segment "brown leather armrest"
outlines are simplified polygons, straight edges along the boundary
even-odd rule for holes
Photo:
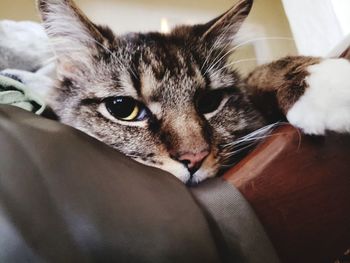
[[[236,166],[226,173],[224,178],[239,189],[253,207],[264,226],[278,252],[282,262],[332,262],[350,246],[350,136],[331,134],[324,137],[316,137],[301,135],[299,131],[288,125],[278,128],[268,139]]]

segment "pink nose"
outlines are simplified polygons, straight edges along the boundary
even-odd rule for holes
[[[178,159],[180,161],[186,163],[187,167],[190,169],[194,168],[198,168],[206,157],[208,156],[209,152],[210,151],[205,150],[199,153],[186,153],[181,155]]]

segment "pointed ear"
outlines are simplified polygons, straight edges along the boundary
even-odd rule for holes
[[[55,52],[58,58],[58,70],[64,73],[73,73],[72,71],[77,70],[79,64],[80,67],[87,66],[91,63],[92,56],[96,54],[99,49],[107,47],[110,40],[105,37],[102,32],[100,27],[98,27],[87,18],[72,0],[38,0],[38,8],[41,15],[44,27],[52,43]],[[110,30],[104,29],[104,32],[107,32],[111,36]]]
[[[250,11],[253,4],[253,0],[239,0],[237,4],[223,14],[207,23],[201,26],[204,33],[202,35],[202,40],[205,41],[219,44],[220,42],[227,46],[227,43],[232,42],[233,38],[240,28],[243,22],[248,15]]]

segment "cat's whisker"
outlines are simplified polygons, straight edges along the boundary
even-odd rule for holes
[[[223,168],[227,168],[231,167],[239,161],[239,159],[232,159],[241,153],[246,150],[254,146],[262,140],[270,137],[279,135],[282,133],[278,133],[270,134],[276,127],[287,124],[287,122],[277,122],[263,127],[244,136],[238,139],[223,146],[223,153],[219,154],[223,158],[222,161],[224,163],[222,166]]]
[[[82,50],[78,49],[71,48],[69,49],[66,48],[62,49],[57,48],[55,49],[56,53],[66,53],[66,55],[69,53],[76,53],[78,54],[83,52]]]
[[[202,66],[201,68],[201,72],[203,70],[204,66],[208,63],[210,58],[212,54],[215,49],[219,49],[220,50],[219,52],[214,59],[215,62],[221,54],[230,46],[232,45],[232,41],[225,41],[226,36],[229,30],[231,30],[231,26],[235,23],[232,21],[231,21],[228,26],[226,26],[224,30],[221,32],[217,38],[209,51],[205,61]],[[210,66],[209,64],[208,67],[207,66],[206,71]],[[205,72],[204,76],[206,74]]]
[[[230,168],[232,167],[239,162],[241,158],[238,157],[242,152],[246,151],[252,147],[253,147],[253,145],[249,145],[251,146],[245,148],[240,151],[238,151],[233,154],[225,156],[222,156],[223,159],[221,161],[221,168]],[[236,157],[237,155],[237,158],[234,157]]]
[[[243,151],[244,150],[249,148],[255,144],[255,142],[251,142],[251,143],[245,145],[239,146],[241,147],[237,149],[229,152],[227,152],[223,154],[222,155],[222,156],[227,157],[231,157]]]
[[[283,133],[275,133],[271,134],[272,131],[277,127],[288,124],[287,122],[278,122],[264,127],[247,135],[242,137],[239,139],[229,143],[222,147],[226,148],[225,147],[229,148],[233,147],[233,148],[242,144],[252,142],[250,141],[255,141],[265,139],[267,138],[281,135]],[[300,131],[298,130],[299,135],[300,135]],[[263,134],[260,137],[259,134]]]
[[[249,141],[256,138],[263,138],[268,135],[269,135],[272,130],[276,127],[281,125],[283,123],[281,122],[275,122],[277,123],[270,124],[256,130],[248,134],[243,136],[236,140],[225,145],[233,145],[247,141]]]
[[[271,37],[259,37],[251,39],[249,39],[238,44],[233,47],[236,49],[251,43],[253,42],[267,40],[280,40],[289,41],[293,41],[295,40],[291,37],[282,37],[275,36]]]
[[[215,41],[210,49],[206,58],[203,64],[202,63],[201,71],[202,71],[204,67],[205,67],[209,60],[212,54],[215,49],[220,47],[221,41],[223,41],[225,37],[225,34],[228,32],[229,28],[230,27],[226,27],[225,29],[219,36]],[[220,51],[218,55],[216,56],[219,56],[223,50],[224,50],[231,44],[229,43],[225,43],[224,47]]]
[[[228,43],[224,45],[220,50],[216,56],[213,61],[215,61],[211,64],[209,64],[204,73],[205,76],[208,72],[209,71],[210,71],[211,66],[223,53],[226,49],[228,47],[232,44],[230,43]],[[210,59],[211,54],[207,57],[207,58],[209,62],[209,57]]]
[[[54,47],[54,54],[51,59],[53,60],[53,61],[58,59],[62,53],[65,57],[73,59],[71,60],[73,61],[77,59],[75,58],[81,57],[81,54],[88,54],[87,50],[82,48],[69,47],[69,48],[66,46],[62,47],[60,46],[57,47],[57,43],[61,43],[59,42],[55,43],[51,43]]]
[[[292,126],[291,127],[297,132],[298,136],[298,145],[297,149],[299,150],[301,146],[302,137],[302,133],[300,129],[296,127]]]
[[[66,44],[68,40],[61,37],[56,37],[51,39],[50,40],[50,45],[53,46],[53,51],[76,51],[74,50],[81,51],[85,51],[86,53],[86,48],[81,46],[75,45],[68,45]]]
[[[107,47],[105,45],[94,39],[92,39],[94,43],[95,43],[101,47],[107,52],[117,61],[119,66],[122,66],[125,71],[127,69],[123,62],[117,57],[118,56]],[[135,78],[138,78],[137,74],[136,74],[132,68],[129,69],[131,73],[132,73]]]
[[[228,47],[231,46],[231,42],[227,43],[223,46],[221,47],[219,52],[218,53],[215,57],[213,61],[213,63],[208,65],[208,68],[207,66],[205,73],[204,71],[204,75],[206,75],[210,69],[212,64],[219,58]],[[207,56],[208,61],[206,62],[208,62],[214,49],[213,49],[211,53]],[[216,48],[214,45],[212,46]]]
[[[225,58],[233,52],[239,48],[251,43],[258,41],[269,40],[278,40],[293,41],[293,38],[287,37],[258,37],[260,38],[256,38],[245,41],[235,46],[229,50],[222,56],[218,59],[214,59],[214,61],[210,67],[208,68],[204,74],[207,74],[207,72],[211,71],[213,68]]]
[[[226,149],[230,149],[231,150],[241,147],[241,146],[249,144],[253,142],[254,143],[261,140],[265,139],[271,136],[272,135],[267,135],[265,136],[255,137],[250,139],[244,140],[246,141],[235,143],[237,144],[228,145],[224,148]]]
[[[54,46],[54,52],[82,52],[86,52],[86,50],[84,48],[76,47],[58,46],[56,45],[60,45],[60,42],[56,42],[58,43],[52,43],[52,46]]]
[[[247,59],[242,59],[234,61],[228,64],[227,64],[219,69],[217,70],[220,71],[224,69],[232,67],[232,66],[240,63],[249,62],[257,61],[259,59],[255,58],[245,58]],[[266,58],[268,59],[265,59],[267,63],[270,59]]]
[[[229,68],[233,66],[234,65],[242,63],[247,62],[257,61],[258,59],[256,58],[248,58],[244,59],[236,60],[230,63],[225,65],[222,67],[218,69],[217,70],[217,71],[221,71],[227,68]],[[271,59],[272,58],[268,58],[262,59],[260,57],[259,60],[264,60],[266,61],[262,63],[268,63]]]
[[[67,54],[66,55],[70,53],[89,53],[86,47],[73,47],[75,46],[70,47],[69,45],[62,45],[62,43],[68,41],[60,38],[56,38],[51,41],[54,46],[55,46],[54,50],[57,52],[64,52]],[[91,38],[92,39],[88,39],[100,47],[113,57],[118,64],[118,66],[124,69],[124,70],[128,70],[124,63],[122,62],[118,56],[107,47],[103,44],[96,40]],[[137,75],[131,67],[129,70],[137,79]]]
[[[258,143],[262,140],[272,136],[271,133],[275,127],[279,126],[285,123],[281,122],[278,122],[263,127],[248,134],[232,142],[222,145],[222,151],[223,151],[220,155],[223,159],[223,163],[226,163],[228,161],[232,161],[232,158],[246,150],[252,147]]]

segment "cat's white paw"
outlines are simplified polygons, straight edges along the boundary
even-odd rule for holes
[[[346,132],[350,132],[350,61],[343,59],[326,59],[320,63],[308,67],[309,75],[306,79],[308,86],[305,92],[295,104],[290,109],[287,114],[287,118],[290,123],[295,126],[302,129],[304,133],[322,135],[328,130],[342,133]]]

